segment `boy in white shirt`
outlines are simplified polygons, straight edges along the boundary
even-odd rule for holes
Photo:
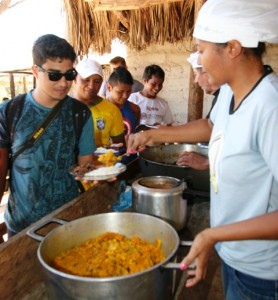
[[[135,103],[140,107],[141,111],[141,115],[140,124],[148,125],[150,126],[163,124],[164,125],[171,125],[173,122],[173,117],[169,105],[167,101],[157,96],[162,89],[165,76],[165,72],[157,65],[150,65],[145,68],[143,76],[144,89],[140,92],[132,93],[129,98],[129,101]]]

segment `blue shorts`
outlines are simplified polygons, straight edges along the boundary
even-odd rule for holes
[[[224,290],[225,298],[227,300],[278,300],[278,280],[267,280],[254,277],[243,273],[236,270],[229,266],[222,260],[222,278]]]

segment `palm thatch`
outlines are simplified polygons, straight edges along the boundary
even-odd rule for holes
[[[192,32],[194,23],[195,5],[195,0],[190,0],[173,2],[169,3],[166,1],[162,4],[150,6],[132,10],[113,10],[101,11],[95,10],[94,1],[74,0],[63,0],[66,13],[67,25],[67,38],[80,56],[88,54],[90,50],[97,53],[102,54],[111,52],[111,43],[113,39],[118,38],[130,49],[141,50],[153,43],[163,44],[167,42],[173,43],[192,36]]]

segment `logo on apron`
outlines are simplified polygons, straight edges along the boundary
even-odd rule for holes
[[[105,126],[105,120],[102,118],[98,118],[97,121],[97,128],[100,130],[104,130]]]

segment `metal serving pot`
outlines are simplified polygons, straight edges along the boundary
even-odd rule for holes
[[[142,174],[144,177],[149,176],[168,176],[184,180],[186,183],[188,189],[197,190],[207,192],[209,192],[210,188],[209,174],[209,170],[202,171],[193,169],[187,166],[181,166],[175,165],[181,153],[186,151],[199,153],[205,156],[209,155],[208,154],[208,146],[201,144],[176,143],[172,144],[163,144],[156,146],[146,148],[145,150],[139,153],[139,161],[141,169]]]
[[[132,207],[133,211],[158,217],[170,223],[176,230],[180,230],[184,228],[186,223],[187,200],[183,199],[182,195],[186,185],[184,182],[176,178],[164,176],[151,176],[149,177],[141,178],[132,183]]]
[[[179,238],[174,228],[166,222],[158,218],[151,216],[137,213],[121,212],[100,214],[82,218],[66,223],[60,220],[52,219],[57,222],[64,224],[52,231],[44,238],[34,232],[46,224],[40,224],[33,227],[26,233],[31,237],[41,241],[37,252],[38,258],[46,274],[49,287],[50,299],[68,299],[125,300],[140,300],[144,299],[161,300],[171,299],[172,295],[173,277],[173,269],[178,269],[180,264],[170,262],[175,256],[180,243]],[[131,237],[135,235],[152,242],[159,238],[162,242],[162,246],[166,259],[159,264],[140,272],[129,275],[114,277],[99,278],[71,275],[57,270],[51,266],[52,260],[63,251],[105,233],[106,232],[116,232]],[[191,242],[182,242],[186,245]]]

